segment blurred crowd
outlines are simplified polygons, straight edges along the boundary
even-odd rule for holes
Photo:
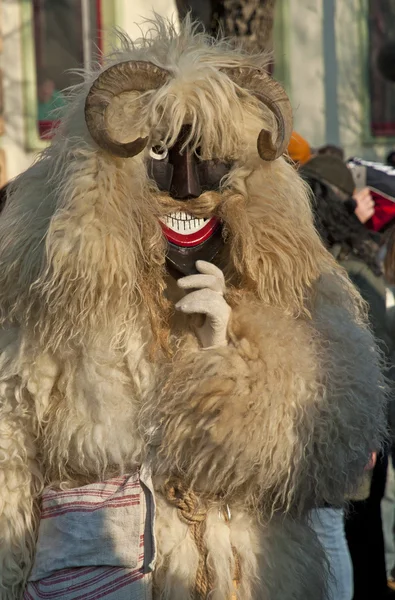
[[[346,160],[342,148],[328,145],[315,149],[295,131],[288,149],[290,159],[311,189],[313,214],[316,228],[328,250],[343,267],[367,304],[371,326],[383,355],[391,393],[394,379],[395,339],[395,302],[394,298],[395,272],[395,182],[394,151],[387,156],[387,164],[371,162],[354,157]],[[395,473],[394,468],[395,418],[394,401],[391,397],[388,416],[389,443],[386,449],[375,453],[373,448],[370,462],[366,467],[366,477],[360,488],[348,502],[346,512],[339,507],[325,506],[312,511],[312,524],[326,550],[332,572],[330,600],[378,600],[395,597]]]

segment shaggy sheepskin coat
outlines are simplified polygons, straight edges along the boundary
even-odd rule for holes
[[[157,560],[153,575],[153,595],[169,600],[192,599],[199,556],[191,531],[162,491],[169,478],[177,477],[206,507],[205,547],[214,583],[210,597],[214,600],[319,600],[325,597],[325,560],[307,519],[309,508],[328,502],[339,506],[360,480],[371,451],[380,447],[385,426],[385,389],[378,356],[360,296],[320,242],[313,225],[307,188],[291,165],[282,158],[266,163],[257,153],[257,135],[262,128],[276,132],[276,119],[256,97],[234,84],[221,68],[243,66],[262,68],[267,58],[247,55],[186,28],[178,35],[158,20],[149,37],[134,43],[122,37],[121,47],[77,87],[51,145],[32,166],[11,184],[0,224],[0,600],[20,598],[34,559],[40,515],[40,499],[45,490],[65,490],[137,472],[141,465],[151,473],[155,491]],[[175,312],[174,305],[183,294],[165,268],[166,243],[158,218],[180,206],[149,181],[144,164],[148,149],[162,139],[171,147],[184,123],[192,124],[190,144],[204,157],[231,160],[233,167],[218,193],[204,194],[190,204],[191,215],[217,215],[223,223],[224,249],[221,262],[226,284],[226,300],[231,309],[226,346],[202,349],[196,335],[194,318]],[[99,71],[127,60],[149,61],[172,72],[167,85],[140,96],[131,90],[116,98],[108,111],[107,125],[120,141],[148,136],[148,148],[132,158],[119,158],[99,148],[88,133],[84,116],[84,100]],[[236,551],[241,572],[234,587]],[[218,517],[225,505],[231,520]]]

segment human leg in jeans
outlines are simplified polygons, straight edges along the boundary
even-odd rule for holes
[[[384,496],[381,503],[381,508],[383,525],[383,529],[385,548],[385,555],[387,579],[393,579],[395,570],[395,538],[394,534],[395,518],[395,472],[392,460],[389,460],[388,464],[386,486]]]
[[[310,519],[312,527],[316,533],[326,553],[330,571],[328,581],[328,593],[327,600],[352,600],[353,596],[353,581],[352,564],[345,535],[344,524],[344,510],[335,508],[319,508],[311,511]]]

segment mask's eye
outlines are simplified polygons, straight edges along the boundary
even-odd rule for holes
[[[158,161],[161,161],[167,158],[168,154],[168,150],[166,146],[162,145],[157,145],[150,148],[149,153],[151,158]]]

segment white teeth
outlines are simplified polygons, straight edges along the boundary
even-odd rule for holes
[[[175,213],[170,213],[161,218],[162,222],[168,227],[174,231],[186,235],[198,231],[205,225],[208,220],[207,218],[196,218],[184,212],[173,212]]]

